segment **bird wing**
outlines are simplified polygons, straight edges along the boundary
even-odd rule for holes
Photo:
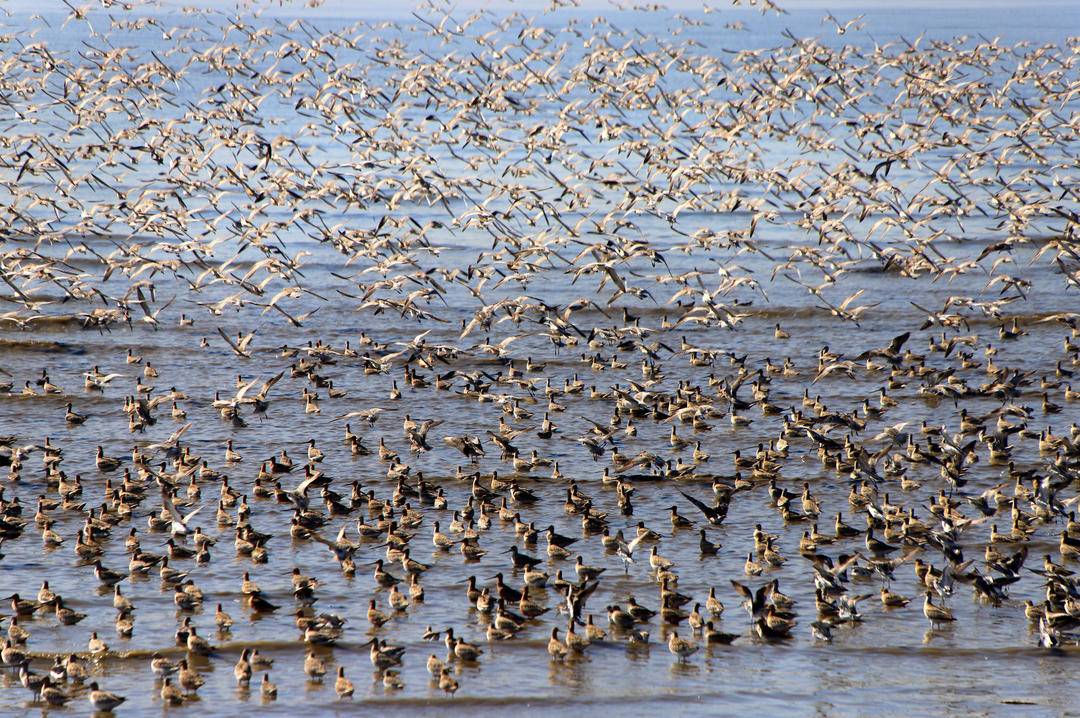
[[[758,589],[754,598],[754,607],[757,608],[765,606],[765,602],[776,590],[779,582],[775,579],[762,586]]]
[[[166,443],[171,445],[175,445],[183,434],[192,426],[191,421],[181,427],[171,434],[169,438]]]
[[[438,426],[444,423],[444,420],[440,419],[430,419],[422,422],[416,430],[417,435],[425,436],[433,428]]]
[[[204,508],[204,506],[200,506],[186,515],[185,515],[180,522],[182,524],[186,524]]]
[[[313,474],[302,481],[296,488],[293,493],[302,495],[317,481],[323,480],[328,481],[325,476],[317,474]]]
[[[149,319],[155,323],[157,316],[161,314],[165,310],[175,301],[176,297],[174,296],[167,301],[164,305],[162,305],[150,315],[149,314]]]
[[[353,411],[333,418],[331,422],[335,422],[344,420],[348,420],[362,416],[364,412],[358,411]]]
[[[706,517],[714,515],[714,510],[703,502],[681,491],[679,492],[700,510]]]
[[[233,401],[234,403],[238,404],[242,402],[247,392],[258,382],[258,378],[256,378],[244,385],[237,391]]]
[[[264,401],[270,389],[283,377],[284,370],[265,382],[258,393],[254,398]]]
[[[141,290],[141,287],[136,287],[136,294],[138,298],[138,303],[143,312],[146,317],[153,317],[149,309],[144,296]]]
[[[623,541],[623,545],[627,554],[632,557],[633,553],[646,537],[646,535],[636,537],[632,542],[627,543]]]
[[[175,506],[172,499],[171,493],[162,486],[161,493],[163,506],[168,512],[174,521],[182,523],[183,522],[183,518]]]
[[[850,303],[862,295],[865,291],[865,289],[860,289],[854,293],[846,298],[840,303],[839,308],[841,311],[846,310]]]
[[[827,570],[834,577],[841,574],[854,564],[861,558],[860,552],[856,552],[844,561]]]
[[[894,354],[898,353],[904,344],[906,343],[910,336],[910,330],[893,338],[888,348],[889,351]]]
[[[236,343],[219,327],[217,327],[217,331],[222,338],[227,342],[234,352],[241,356],[246,354],[242,349],[238,347]]]
[[[193,425],[189,422],[172,433],[169,438],[162,442],[148,446],[147,448],[153,450],[172,447],[176,445],[182,435]]]
[[[740,595],[749,600],[753,601],[753,594],[747,586],[735,580],[731,579],[730,582],[733,587]]]

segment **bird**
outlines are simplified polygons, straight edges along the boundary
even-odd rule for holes
[[[173,502],[170,492],[163,489],[161,493],[162,501],[162,505],[171,517],[170,530],[173,536],[182,536],[187,535],[189,531],[188,524],[202,509],[202,505],[185,515],[180,514]]]
[[[931,622],[931,626],[934,627],[941,623],[953,622],[956,620],[952,611],[946,607],[933,604],[932,599],[932,592],[926,591],[924,601],[923,612],[927,619]]]
[[[559,639],[558,632],[558,626],[552,627],[547,648],[548,653],[552,661],[563,661],[567,656],[569,649],[565,643]]]
[[[304,672],[311,681],[317,682],[321,681],[326,672],[326,667],[324,661],[314,654],[310,652],[306,654],[304,662]]]
[[[339,666],[337,676],[335,682],[335,692],[339,699],[350,698],[353,696],[355,688],[352,682],[344,676],[344,666]]]
[[[87,695],[89,703],[94,710],[107,713],[111,712],[125,702],[128,698],[101,689],[96,681],[89,684],[89,691]]]
[[[35,602],[12,593],[3,658],[48,704],[63,704],[94,667],[69,657],[44,679],[24,661],[63,649],[68,626],[94,624],[111,592],[119,651],[94,632],[87,647],[97,659],[126,653],[129,635],[174,621],[183,666],[163,647],[150,660],[163,704],[183,702],[204,680],[197,672],[237,645],[237,684],[266,669],[250,646],[274,636],[284,596],[305,647],[304,675],[321,682],[326,644],[347,645],[364,602],[335,602],[337,574],[347,583],[373,581],[366,612],[370,661],[391,696],[411,670],[403,646],[444,635],[413,620],[425,612],[446,620],[447,661],[428,661],[434,689],[483,691],[459,665],[484,659],[496,673],[511,653],[538,656],[544,631],[553,674],[605,634],[586,609],[591,596],[603,597],[612,636],[629,641],[628,661],[644,655],[654,620],[680,664],[697,649],[753,640],[819,645],[854,633],[901,635],[913,579],[933,629],[955,620],[949,596],[971,594],[1003,637],[1055,651],[1072,639],[1077,584],[1062,560],[1080,556],[1077,483],[1080,429],[1072,419],[1080,317],[1068,304],[1080,285],[1073,147],[1071,48],[1059,27],[928,40],[865,17],[819,19],[831,42],[762,24],[754,46],[725,50],[750,21],[715,23],[652,3],[588,21],[562,0],[536,15],[419,7],[408,21],[356,22],[328,31],[304,13],[287,20],[211,6],[172,15],[109,0],[101,8],[68,4],[64,19],[22,15],[5,67],[5,129],[0,396],[16,421],[0,442],[0,546],[12,591],[43,583]],[[734,634],[717,629],[728,584],[750,615]],[[215,647],[200,619],[204,592],[214,596]],[[770,0],[735,1],[769,14],[786,12]],[[244,621],[224,610],[239,583]],[[490,567],[494,585],[477,586],[472,563]],[[464,640],[478,624],[499,650]],[[1025,561],[1042,544],[1057,549],[1036,566]],[[757,523],[752,547],[732,529]],[[814,600],[809,636],[794,630]],[[414,538],[430,535],[435,553],[426,559]],[[888,615],[858,607],[876,593]],[[911,27],[934,19],[913,10],[902,18]],[[649,570],[630,571],[648,542]],[[163,592],[146,591],[155,565]],[[672,531],[648,529],[665,512]],[[301,700],[282,686],[284,710]],[[278,696],[264,672],[262,697]]]
[[[669,636],[668,641],[668,649],[680,662],[685,661],[688,657],[696,652],[700,647],[692,641],[679,637],[677,631],[672,631]]]

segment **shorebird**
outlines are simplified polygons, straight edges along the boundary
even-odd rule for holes
[[[700,647],[692,641],[678,637],[678,631],[672,631],[668,639],[668,649],[681,662],[685,661],[688,657],[697,651]]]
[[[946,607],[932,604],[932,593],[928,590],[925,594],[923,609],[924,616],[931,622],[931,627],[936,628],[941,622],[952,622],[956,620],[952,611]]]
[[[125,702],[128,698],[107,691],[101,690],[96,682],[90,682],[89,688],[88,699],[94,711],[111,712]]]
[[[932,602],[969,589],[1006,632],[1027,591],[1026,615],[1044,648],[1056,648],[1075,626],[1077,580],[1051,556],[1043,560],[1036,602],[1025,560],[1043,542],[1067,559],[1080,556],[1075,373],[1080,369],[1080,315],[1062,306],[1080,286],[1074,159],[1070,47],[982,38],[862,39],[866,17],[821,19],[844,45],[787,33],[769,50],[721,51],[724,28],[656,7],[633,29],[600,17],[586,34],[558,1],[542,19],[480,11],[464,18],[425,5],[411,22],[322,30],[304,16],[288,23],[211,9],[174,16],[74,6],[60,24],[29,16],[4,73],[7,130],[2,286],[0,394],[32,437],[0,436],[0,539],[17,559],[9,591],[55,577],[32,601],[13,594],[3,658],[52,705],[70,695],[23,664],[53,639],[37,629],[47,608],[62,626],[95,620],[110,587],[121,640],[160,611],[184,616],[177,635],[191,662],[150,659],[164,704],[199,686],[199,655],[215,653],[193,621],[225,576],[240,584],[245,622],[216,606],[217,641],[265,639],[283,597],[310,652],[304,674],[320,680],[327,669],[315,648],[350,636],[342,617],[316,613],[333,581],[282,579],[279,536],[308,575],[336,566],[347,582],[366,564],[391,613],[369,596],[370,657],[387,691],[400,688],[404,646],[424,611],[479,618],[493,640],[549,630],[548,654],[557,662],[604,636],[584,607],[592,594],[604,597],[612,632],[643,648],[642,622],[689,623],[707,647],[735,640],[704,619],[723,614],[724,576],[785,576],[803,608],[771,582],[753,588],[731,581],[761,641],[807,640],[792,630],[812,610],[809,635],[823,642],[878,618],[856,608],[873,582],[892,622],[908,620],[909,560],[932,628],[966,614]],[[729,514],[762,526],[750,547],[716,542],[673,502],[681,495],[711,527],[727,527]],[[474,562],[494,565],[495,587],[468,582],[468,605],[441,606],[440,587],[462,582]],[[447,632],[448,660],[506,659]],[[98,582],[61,581],[53,553],[68,550]],[[437,659],[428,667],[439,688],[454,696],[459,683]],[[233,672],[243,686],[261,666],[245,649]],[[650,572],[631,577],[634,552],[650,542]],[[155,566],[165,594],[161,603],[140,588]],[[667,645],[682,662],[697,646],[671,632]],[[623,596],[658,585],[656,611]],[[74,682],[87,668],[69,658],[65,678]],[[672,531],[649,529],[663,506]],[[341,445],[326,427],[350,419]],[[418,552],[430,523],[433,560]],[[245,471],[241,452],[269,457]],[[358,427],[381,435],[368,451]],[[124,546],[127,571],[110,565]],[[110,653],[93,633],[91,654]],[[264,673],[263,697],[278,694]]]

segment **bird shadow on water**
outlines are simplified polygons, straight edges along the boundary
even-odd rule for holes
[[[549,662],[548,680],[551,685],[560,687],[569,691],[575,695],[587,694],[589,683],[586,662],[568,660],[559,662],[553,661]]]
[[[651,653],[649,644],[628,643],[626,653],[628,660],[635,663],[645,663],[649,661]]]
[[[955,637],[955,631],[951,625],[944,627],[934,627],[927,629],[923,636],[923,644],[928,646],[936,640],[942,642],[952,643]]]
[[[672,678],[676,679],[697,677],[701,675],[702,671],[702,667],[697,663],[689,661],[677,661],[671,664],[669,668],[669,673]]]

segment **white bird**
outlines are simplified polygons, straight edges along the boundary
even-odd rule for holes
[[[619,540],[616,549],[616,553],[624,561],[624,571],[628,574],[630,564],[634,563],[633,554],[636,549],[648,535],[641,535],[628,543],[623,540]]]
[[[172,519],[170,529],[172,536],[183,536],[189,534],[188,522],[203,509],[203,505],[185,515],[180,514],[173,502],[171,494],[169,490],[163,486],[161,494],[163,506],[170,515]]]

